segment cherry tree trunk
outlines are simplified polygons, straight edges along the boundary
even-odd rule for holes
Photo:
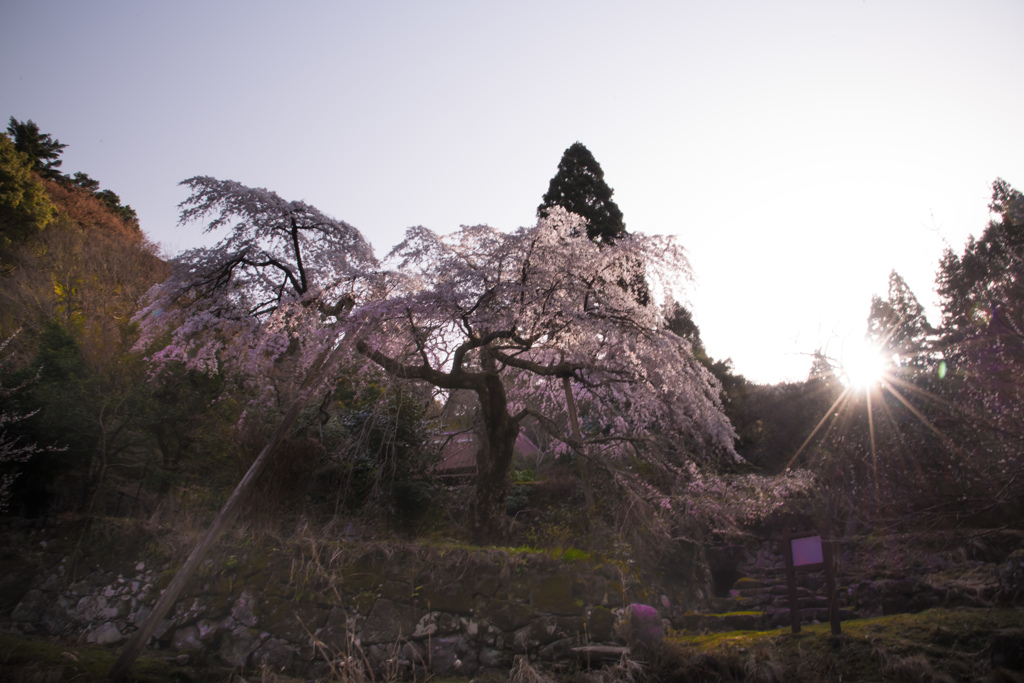
[[[506,500],[509,486],[509,472],[519,431],[519,424],[513,420],[509,414],[505,390],[500,378],[497,374],[486,377],[483,388],[477,391],[482,410],[483,426],[483,440],[476,455],[477,468],[472,533],[474,543],[481,545],[499,543],[507,538]]]
[[[477,471],[472,532],[474,543],[481,545],[499,543],[507,539],[508,525],[506,517],[506,502],[509,484],[509,470],[518,433],[518,427],[506,430],[499,430],[493,433],[488,428],[485,440],[477,454]]]

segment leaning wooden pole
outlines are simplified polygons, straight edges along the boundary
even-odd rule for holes
[[[196,546],[163,593],[146,620],[126,645],[108,675],[108,680],[117,683],[124,680],[130,667],[177,599],[211,548],[225,529],[229,527],[243,502],[266,467],[275,451],[287,435],[308,400],[308,388],[327,372],[340,352],[337,348],[334,352],[324,352],[312,366],[293,404],[285,414],[272,436],[237,486],[203,538]]]

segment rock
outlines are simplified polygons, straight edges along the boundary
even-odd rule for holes
[[[143,605],[139,605],[135,611],[127,616],[127,622],[140,626],[145,622],[152,610],[147,606]]]
[[[553,642],[559,638],[557,626],[557,617],[546,615],[534,620],[513,634],[513,649],[519,653],[536,652],[539,647]]]
[[[252,655],[253,666],[264,665],[274,672],[291,671],[293,660],[296,653],[296,649],[283,640],[271,637],[262,642]]]
[[[509,602],[493,600],[489,602],[487,611],[483,615],[488,621],[504,632],[510,632],[525,626],[533,616],[534,611],[525,605],[517,602]]]
[[[370,678],[379,677],[384,680],[393,680],[400,677],[401,669],[408,669],[410,665],[408,661],[401,658],[402,647],[396,643],[380,643],[369,645],[363,648],[363,654],[365,662],[373,674]]]
[[[451,614],[443,613],[434,611],[421,618],[415,627],[410,637],[414,639],[420,639],[437,635],[448,635],[460,631],[462,626],[462,622],[458,617]],[[474,633],[468,635],[475,635],[475,628]]]
[[[414,629],[411,638],[426,638],[437,633],[437,612],[430,612],[429,614],[425,614],[421,620],[416,623],[416,629]]]
[[[198,628],[194,626],[185,626],[187,627],[178,628],[172,636],[171,645],[174,650],[197,650],[203,647]]]
[[[555,641],[547,645],[540,649],[538,656],[541,660],[549,662],[560,661],[568,658],[571,654],[574,646],[578,645],[577,639],[567,637]]]
[[[396,643],[402,638],[407,637],[415,631],[417,622],[415,609],[411,606],[399,604],[382,598],[375,601],[363,627],[361,637],[362,643]]]
[[[506,670],[511,667],[513,658],[513,653],[506,650],[487,647],[482,647],[479,653],[479,663],[482,667]]]
[[[222,622],[215,621],[206,619],[202,619],[197,622],[195,626],[200,640],[204,643],[213,643],[218,633],[223,629]]]
[[[475,605],[474,592],[462,589],[457,586],[448,588],[444,590],[436,590],[428,585],[421,590],[418,599],[418,604],[438,612],[447,612],[466,615],[471,614]]]
[[[90,632],[86,638],[87,642],[99,645],[105,645],[119,642],[123,639],[123,635],[113,623],[107,622]]]
[[[309,635],[325,624],[328,617],[328,610],[309,604],[296,605],[290,602],[282,602],[269,614],[265,615],[261,622],[263,628],[286,640],[294,642],[301,642],[309,639]]]
[[[556,575],[541,579],[532,589],[530,593],[530,602],[538,612],[562,615],[581,615],[584,607],[582,599],[575,595],[573,583],[569,576],[561,575]],[[582,585],[577,592],[582,596]]]
[[[421,669],[425,668],[427,663],[427,652],[424,644],[413,642],[407,642],[402,646],[400,656],[405,660],[409,662],[411,666]]]
[[[193,623],[200,617],[205,615],[207,611],[207,607],[204,601],[197,597],[190,600],[182,600],[176,604],[173,615],[170,619],[178,626],[185,626]]]
[[[626,608],[620,628],[621,635],[634,653],[640,653],[648,651],[664,638],[664,626],[657,610],[651,606],[634,603]]]
[[[738,602],[739,607],[743,610],[749,610],[753,608],[758,608],[775,603],[775,600],[773,596],[769,594],[760,594],[751,597],[741,598]]]
[[[474,652],[460,636],[450,636],[429,641],[431,671],[436,675],[441,677],[456,676],[471,676],[480,667]]]
[[[324,645],[329,652],[339,652],[344,651],[348,648],[350,634],[348,628],[354,621],[350,622],[345,611],[338,607],[332,607],[329,611],[326,624],[317,631],[317,637]]]
[[[24,622],[29,623],[41,620],[47,603],[45,594],[39,590],[29,590],[11,613],[11,619],[15,622]]]
[[[110,619],[123,619],[129,614],[131,605],[131,599],[126,596],[121,596],[107,606],[102,612],[105,618]]]
[[[107,606],[107,601],[105,597],[87,595],[79,600],[74,610],[75,618],[79,621],[85,623],[95,622],[103,616],[103,611]]]
[[[473,619],[469,619],[462,617],[460,620],[462,630],[468,638],[476,638],[480,633],[480,622]]]
[[[257,625],[257,620],[255,610],[257,601],[252,592],[247,589],[237,598],[231,610],[232,617],[239,623],[247,627],[252,628]]]
[[[253,629],[239,625],[229,632],[224,634],[218,654],[221,660],[230,665],[243,667],[247,665],[250,655],[258,644],[258,632]]]

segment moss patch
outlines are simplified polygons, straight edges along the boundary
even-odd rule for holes
[[[902,614],[869,619],[843,621],[841,635],[832,637],[828,623],[806,626],[795,636],[788,628],[765,631],[739,631],[691,636],[672,634],[657,665],[666,672],[693,673],[698,666],[703,671],[717,671],[722,681],[734,680],[733,673],[760,669],[774,671],[780,680],[800,682],[836,681],[855,682],[913,680],[932,680],[936,672],[942,672],[957,680],[978,680],[991,673],[992,668],[985,653],[994,635],[1003,630],[1018,628],[1024,623],[1024,609],[934,609],[916,614]]]

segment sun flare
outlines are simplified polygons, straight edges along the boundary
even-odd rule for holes
[[[842,379],[845,385],[851,389],[859,391],[867,389],[879,383],[883,378],[888,368],[891,364],[891,360],[882,355],[878,347],[863,341],[849,343],[844,349],[840,366]]]

